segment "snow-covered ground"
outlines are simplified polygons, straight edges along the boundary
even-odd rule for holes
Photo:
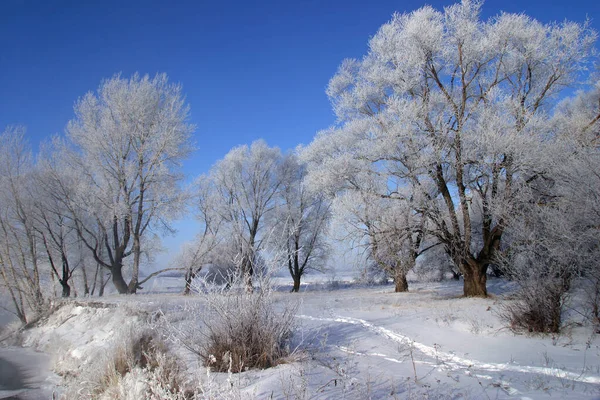
[[[324,279],[320,277],[303,286],[301,294],[289,294],[283,280],[274,298],[279,308],[293,302],[298,305],[294,342],[298,349],[288,362],[263,371],[249,371],[229,377],[225,374],[209,374],[194,356],[180,349],[173,349],[186,364],[189,379],[204,384],[220,385],[233,397],[252,398],[349,399],[392,398],[544,399],[549,398],[582,399],[600,398],[600,340],[589,327],[570,324],[561,335],[535,336],[517,335],[508,330],[498,317],[499,308],[511,286],[502,280],[490,280],[489,285],[490,299],[462,299],[462,282],[412,283],[409,293],[394,293],[391,285],[369,287]],[[24,344],[52,353],[54,370],[64,375],[69,375],[69,368],[82,370],[98,351],[105,351],[111,338],[127,324],[137,324],[134,310],[153,312],[160,310],[174,321],[194,319],[190,305],[202,299],[180,295],[181,279],[165,278],[146,288],[149,293],[132,296],[109,296],[88,306],[85,301],[63,307],[42,325],[26,333]],[[225,391],[206,391],[206,397],[221,398]]]

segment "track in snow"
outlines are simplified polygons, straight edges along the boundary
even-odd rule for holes
[[[567,371],[561,369],[542,367],[513,365],[504,363],[488,363],[466,358],[459,357],[454,354],[446,352],[442,352],[434,347],[417,342],[408,337],[395,332],[389,329],[378,326],[361,319],[349,317],[338,316],[333,318],[317,317],[305,315],[298,315],[299,318],[316,321],[345,323],[346,324],[358,325],[389,339],[404,346],[411,347],[430,357],[443,361],[443,365],[453,370],[460,369],[469,369],[483,370],[493,372],[502,372],[507,371],[511,372],[539,374],[579,382],[593,384],[600,384],[600,377],[592,375]],[[386,356],[378,354],[372,354],[376,356]],[[372,355],[362,353],[359,355]],[[339,349],[346,351],[343,347]],[[394,359],[393,362],[399,362]]]

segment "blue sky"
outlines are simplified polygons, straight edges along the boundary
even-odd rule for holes
[[[368,40],[395,11],[411,11],[427,3],[439,8],[454,3],[450,1],[357,1],[353,0],[255,1],[95,0],[0,0],[0,130],[10,124],[27,125],[29,138],[34,146],[54,133],[62,133],[66,124],[73,116],[73,105],[77,98],[96,88],[101,80],[119,72],[125,74],[166,72],[172,81],[181,83],[191,108],[191,122],[197,125],[195,140],[198,150],[184,166],[190,177],[205,172],[232,147],[261,138],[285,150],[310,141],[316,132],[333,124],[335,119],[324,90],[342,60],[348,57],[360,57],[366,52]],[[570,20],[581,22],[589,16],[595,29],[600,31],[600,2],[592,0],[577,0],[553,2],[534,0],[526,2],[492,0],[484,4],[484,18],[502,11],[523,12],[544,22]]]

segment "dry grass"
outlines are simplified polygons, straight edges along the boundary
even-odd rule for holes
[[[260,288],[250,292],[246,291],[243,281],[235,281],[229,289],[205,284],[197,289],[201,297],[184,311],[187,316],[186,321],[170,323],[168,315],[163,320],[166,325],[163,331],[173,341],[199,356],[205,366],[215,372],[224,372],[237,373],[250,369],[265,369],[282,363],[291,354],[290,345],[297,305],[276,304],[269,280],[265,278],[260,281]]]
[[[230,291],[223,293],[210,295],[207,312],[202,318],[202,332],[203,340],[199,343],[198,352],[205,365],[219,372],[233,371],[238,372],[254,368],[265,369],[276,365],[290,353],[289,344],[292,332],[295,309],[287,308],[280,312],[274,309],[271,290],[262,290],[252,293],[248,293],[244,291]]]
[[[514,331],[525,331],[533,333],[559,333],[561,326],[561,317],[563,306],[565,296],[567,292],[561,282],[553,282],[548,279],[544,282],[532,282],[528,285],[522,285],[520,290],[514,294],[514,301],[507,302],[503,305],[499,315],[502,319],[508,322],[510,327]]]
[[[87,366],[84,373],[80,375],[74,375],[68,385],[63,398],[68,399],[106,399],[123,400],[143,398],[154,399],[173,399],[182,400],[194,398],[194,393],[187,389],[183,381],[183,370],[176,359],[170,355],[166,346],[153,332],[146,327],[130,327],[124,329],[115,336],[111,347],[103,352],[92,365]]]

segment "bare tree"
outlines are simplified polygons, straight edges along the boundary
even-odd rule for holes
[[[505,13],[487,21],[480,21],[481,2],[466,0],[439,12],[428,6],[408,14],[396,14],[370,41],[370,52],[361,60],[345,60],[331,81],[327,91],[339,120],[338,126],[320,134],[309,147],[305,157],[310,161],[309,180],[323,190],[364,190],[356,178],[367,170],[386,178],[377,193],[382,197],[403,200],[395,188],[410,185],[426,203],[421,209],[428,221],[428,234],[436,237],[464,276],[464,296],[487,296],[486,273],[496,255],[511,214],[521,201],[521,187],[543,177],[543,171],[536,169],[537,148],[548,128],[547,112],[554,96],[573,83],[586,65],[596,34],[585,25],[568,22],[544,25],[526,16]]]
[[[83,249],[78,239],[69,211],[61,197],[63,193],[61,166],[56,157],[61,154],[56,150],[55,145],[42,149],[42,155],[37,164],[37,171],[35,175],[35,191],[31,193],[33,203],[35,207],[35,222],[34,227],[52,274],[57,277],[62,289],[62,297],[70,297],[72,288],[70,282],[75,270],[80,267],[83,256]],[[57,138],[55,144],[60,143]]]
[[[210,264],[214,264],[222,255],[215,254],[217,251],[222,252],[223,248],[220,244],[223,239],[218,236],[220,227],[223,221],[214,211],[217,206],[215,203],[215,193],[211,185],[206,176],[201,176],[196,185],[197,189],[194,201],[198,219],[202,225],[202,231],[198,234],[194,240],[183,244],[178,254],[173,261],[174,266],[185,270],[185,285],[184,294],[189,294],[193,285],[193,281],[205,265]]]
[[[97,263],[110,271],[113,282],[119,293],[135,293],[139,287],[138,276],[145,241],[151,232],[170,230],[169,220],[181,212],[185,198],[179,184],[182,177],[177,172],[180,163],[191,151],[190,136],[194,128],[187,123],[189,111],[182,94],[181,86],[169,83],[165,73],[152,77],[135,75],[127,80],[118,75],[101,83],[96,94],[88,93],[75,104],[76,117],[67,126],[68,137],[76,149],[70,153],[70,167],[77,172],[77,179],[71,182],[75,187],[75,196],[67,199],[79,237],[92,253]],[[124,259],[133,256],[131,278],[127,284],[123,275]]]

